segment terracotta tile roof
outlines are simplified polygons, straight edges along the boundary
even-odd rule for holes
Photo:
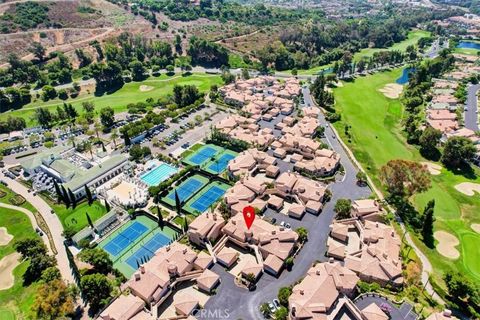
[[[384,313],[375,303],[372,303],[362,310],[361,311],[366,320],[388,320],[389,316]]]
[[[100,319],[111,320],[128,320],[138,313],[144,309],[145,303],[143,300],[130,294],[128,295],[121,295],[110,304],[100,315]]]

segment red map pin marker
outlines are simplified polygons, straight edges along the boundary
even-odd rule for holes
[[[251,227],[255,218],[255,211],[253,207],[251,206],[245,206],[243,210],[243,214],[246,225],[249,230]]]

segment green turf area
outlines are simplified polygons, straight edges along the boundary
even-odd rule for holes
[[[87,211],[93,222],[94,222],[107,213],[105,207],[98,201],[94,201],[90,207],[87,201],[84,201],[78,204],[75,209],[71,207],[67,209],[64,204],[55,204],[49,201],[50,205],[59,217],[62,224],[65,227],[71,226],[75,232],[77,232],[88,226],[88,223],[86,215]]]
[[[354,60],[357,61],[364,57],[370,57],[376,52],[391,50],[405,51],[408,46],[412,45],[416,45],[419,39],[424,37],[428,37],[431,35],[430,32],[421,30],[416,30],[408,32],[407,39],[400,42],[396,43],[392,46],[388,48],[369,48],[363,49],[358,52],[354,54]]]
[[[402,132],[401,127],[403,108],[399,101],[386,98],[379,90],[389,83],[394,83],[401,73],[401,68],[388,72],[379,73],[370,76],[357,78],[355,82],[345,83],[340,87],[334,89],[337,110],[341,113],[342,119],[334,125],[340,135],[367,171],[376,185],[380,187],[378,177],[379,169],[388,161],[394,159],[403,159],[415,161],[426,161],[421,156],[416,148],[407,144]],[[471,197],[465,195],[457,191],[454,186],[462,182],[480,183],[480,170],[474,167],[475,177],[471,178],[443,169],[440,175],[432,176],[432,188],[426,192],[416,196],[413,200],[416,207],[421,213],[428,200],[436,199],[435,216],[436,214],[435,230],[444,230],[456,236],[462,243],[456,248],[461,252],[461,257],[454,261],[440,255],[436,250],[428,249],[418,238],[414,238],[415,242],[428,256],[434,267],[434,277],[439,283],[443,273],[452,268],[464,273],[474,281],[480,281],[478,269],[480,258],[477,245],[480,241],[480,234],[473,232],[470,227],[470,223],[480,223],[480,198],[478,194]],[[345,124],[350,126],[350,138],[345,133]],[[465,243],[466,238],[470,244]]]
[[[190,193],[186,199],[182,199],[180,198],[180,200],[185,202],[189,200],[193,195],[206,185],[208,184],[209,180],[204,176],[202,176],[197,174],[191,177],[190,177],[178,185],[175,189],[168,193],[167,196],[163,197],[162,200],[163,201],[171,206],[175,207],[175,199],[174,194],[176,189],[182,190],[183,186],[188,186],[190,182],[188,181],[193,180],[197,180],[201,182],[202,184],[198,187],[197,191],[191,194]],[[179,195],[179,197],[181,197],[181,195],[182,191],[178,191]]]
[[[180,216],[176,216],[172,221],[176,224],[183,229],[185,226],[185,218],[186,216],[188,226],[193,220],[197,217],[191,214],[186,214],[188,215]]]
[[[0,319],[26,319],[30,313],[31,306],[34,300],[36,290],[38,284],[34,283],[26,287],[24,286],[22,277],[25,271],[28,266],[28,262],[21,262],[13,271],[15,279],[13,287],[0,291]],[[37,236],[27,215],[19,211],[10,209],[0,208],[0,227],[7,227],[7,232],[14,237],[8,244],[0,247],[0,260],[11,253],[15,252],[14,245],[14,241]],[[13,194],[9,191],[9,195]]]
[[[213,181],[198,192],[184,205],[183,209],[189,213],[194,215],[197,216],[204,212],[204,211],[200,212],[200,211],[192,207],[192,204],[198,200],[199,199],[204,197],[208,197],[210,194],[210,189],[213,187],[217,187],[221,189],[226,192],[231,186],[227,184],[221,182],[215,181]],[[219,200],[223,199],[223,195],[222,194],[214,203],[215,203]],[[207,207],[205,211],[209,209]],[[210,206],[214,204],[209,204],[211,205]]]
[[[477,56],[480,51],[480,50],[471,48],[456,48],[453,50],[454,52],[455,53],[470,55]]]
[[[188,149],[183,152],[180,156],[183,160],[185,158],[202,147],[203,145],[203,143],[196,143],[196,144],[192,146]]]
[[[176,236],[177,232],[173,229],[167,226],[163,226],[163,230],[159,228],[157,222],[146,216],[139,216],[134,219],[129,221],[113,232],[105,238],[99,243],[99,247],[103,248],[122,231],[136,221],[140,222],[149,229],[132,243],[128,244],[117,256],[110,255],[116,269],[117,269],[129,279],[136,270],[129,265],[126,260],[133,254],[140,249],[151,239],[157,234],[161,234],[172,240]]]
[[[94,103],[97,109],[109,106],[113,108],[115,112],[127,111],[127,105],[131,103],[143,102],[149,98],[158,99],[166,96],[172,93],[174,85],[194,85],[202,92],[207,92],[213,84],[222,85],[221,77],[217,75],[199,74],[194,74],[187,76],[178,75],[172,76],[168,76],[164,74],[158,77],[151,77],[141,82],[134,82],[126,83],[122,88],[111,94],[105,94],[101,96],[95,96],[93,93],[81,95],[74,99],[69,99],[65,102],[70,103],[81,113],[84,113],[81,106],[82,102],[90,101]],[[36,124],[33,118],[35,110],[40,107],[47,107],[51,112],[55,111],[57,106],[63,104],[63,101],[58,99],[44,102],[39,99],[27,105],[20,109],[5,113],[0,114],[0,120],[4,120],[9,115],[23,117],[27,122],[27,126],[32,126]],[[142,86],[147,86],[148,91],[141,91],[139,87]]]

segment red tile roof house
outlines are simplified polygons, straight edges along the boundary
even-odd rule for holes
[[[207,212],[200,215],[193,221],[189,225],[188,232],[187,232],[190,243],[192,243],[198,246],[205,247],[207,242],[214,243],[221,235],[221,230],[225,223],[224,219],[218,211],[219,210],[215,210],[214,213]]]
[[[345,266],[356,273],[361,280],[369,282],[376,282],[383,286],[389,284],[395,286],[399,286],[403,285],[403,281],[401,261],[399,256],[400,252],[401,241],[392,227],[379,222],[374,222],[366,220],[363,224],[355,220],[352,224],[353,218],[346,221],[342,221],[334,223],[330,226],[331,230],[330,237],[343,243],[342,245],[333,241],[327,241],[327,255],[332,256],[338,259],[345,261]],[[345,252],[350,240],[348,234],[350,228],[357,228],[361,240],[359,250],[352,252]],[[346,224],[348,228],[342,227],[342,224]]]
[[[293,252],[298,240],[298,234],[291,230],[286,230],[282,227],[273,225],[266,221],[261,219],[255,219],[250,229],[247,229],[242,214],[235,214],[224,227],[222,231],[231,242],[243,248],[259,252],[263,261],[259,261],[265,271],[277,276],[283,267],[285,259],[289,257]]]
[[[265,201],[260,199],[264,194],[266,190],[266,185],[265,181],[252,177],[243,177],[231,188],[225,193],[224,200],[227,206],[230,210],[233,215],[238,213],[242,213],[244,207],[249,205],[257,209],[261,212],[265,210],[267,205]]]
[[[158,250],[152,258],[146,263],[140,266],[140,269],[122,286],[122,290],[128,288],[133,295],[143,300],[148,308],[152,313],[156,314],[158,308],[168,296],[171,292],[171,288],[177,283],[181,281],[195,279],[200,276],[203,272],[213,264],[213,258],[204,252],[196,253],[189,247],[177,242],[173,243]]]
[[[304,320],[308,319],[317,320],[324,320],[329,319],[329,317],[337,306],[337,302],[342,295],[351,296],[355,291],[356,285],[360,279],[355,273],[346,268],[341,266],[339,262],[335,262],[331,258],[329,262],[319,263],[309,269],[304,279],[298,284],[293,287],[291,296],[289,298],[289,319],[294,320]]]
[[[326,187],[318,182],[309,179],[295,173],[287,172],[283,172],[276,180],[274,184],[275,186],[275,193],[284,198],[293,198],[297,204],[305,206],[306,211],[314,214],[318,214],[322,207],[323,198],[325,193]]]
[[[360,218],[366,220],[375,221],[379,221],[383,220],[385,213],[380,205],[377,200],[371,199],[364,199],[362,200],[355,200],[352,205],[352,209],[351,211],[352,217]]]
[[[267,170],[267,168],[271,166],[275,166],[277,160],[273,157],[269,155],[265,152],[253,148],[242,152],[234,159],[230,160],[227,167],[228,173],[231,177],[237,177],[250,175],[256,172],[261,172]]]
[[[300,171],[304,171],[310,174],[321,177],[333,175],[336,172],[340,165],[340,155],[330,150],[326,149],[322,149],[316,151],[313,159],[304,158],[296,162],[293,169]]]

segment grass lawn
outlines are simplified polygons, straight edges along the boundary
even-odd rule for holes
[[[480,50],[472,48],[455,48],[454,50],[454,54],[455,53],[470,55],[477,56],[480,51]]]
[[[93,92],[81,95],[74,99],[69,99],[65,101],[72,104],[80,113],[83,113],[82,102],[90,101],[95,103],[97,110],[109,106],[113,108],[115,112],[127,111],[127,104],[133,103],[142,102],[149,98],[157,99],[168,95],[172,93],[174,85],[194,85],[202,92],[207,92],[213,84],[222,85],[221,77],[217,75],[199,74],[194,74],[186,76],[180,75],[168,76],[164,73],[158,77],[151,77],[141,82],[133,82],[127,83],[120,89],[113,93],[100,96],[95,96]],[[63,104],[63,100],[57,99],[44,102],[40,99],[38,99],[20,109],[0,114],[0,120],[4,119],[9,115],[23,117],[27,122],[27,126],[32,126],[37,123],[33,118],[36,109],[40,107],[46,107],[51,111],[55,111],[57,106]],[[142,86],[147,86],[148,91],[141,91],[139,87]]]
[[[34,283],[24,288],[23,281],[22,277],[25,271],[28,266],[28,262],[23,262],[13,270],[15,279],[13,287],[0,291],[0,319],[24,319],[29,318],[30,309],[34,300],[36,289],[38,285]],[[15,241],[31,237],[37,237],[29,218],[23,213],[16,210],[1,208],[0,213],[0,227],[6,227],[9,234],[13,235],[14,238],[5,246],[0,246],[0,259],[16,251],[13,245]],[[8,192],[7,196],[1,199],[2,202],[8,203],[8,198],[14,195],[13,193],[2,186],[1,189]],[[32,207],[27,201],[22,207]]]
[[[354,54],[354,60],[358,61],[363,57],[370,57],[376,52],[384,51],[389,50],[394,50],[405,51],[408,46],[417,44],[418,40],[421,38],[430,36],[430,32],[421,30],[414,30],[409,32],[406,39],[400,42],[396,43],[392,46],[388,48],[369,48],[363,49],[358,52]]]
[[[337,107],[343,118],[334,125],[342,138],[351,149],[372,178],[375,184],[380,187],[378,177],[379,169],[387,162],[392,159],[403,159],[415,161],[426,161],[421,156],[416,148],[407,144],[401,130],[401,122],[404,109],[398,100],[389,99],[377,90],[388,84],[395,81],[401,73],[401,69],[389,71],[365,77],[361,77],[350,83],[344,83],[344,86],[334,89]],[[435,199],[436,203],[435,211],[436,219],[435,230],[444,230],[456,236],[462,242],[457,248],[462,256],[456,260],[451,260],[442,256],[434,249],[429,249],[418,239],[414,239],[419,246],[428,256],[434,267],[434,279],[439,282],[444,272],[452,268],[464,273],[474,281],[480,281],[478,244],[480,246],[480,234],[474,232],[470,227],[470,223],[480,223],[480,198],[478,194],[471,198],[457,191],[454,186],[462,182],[469,182],[480,183],[480,172],[476,167],[474,177],[468,177],[443,169],[440,175],[432,177],[432,188],[426,192],[416,196],[413,200],[415,207],[421,212],[429,200]],[[351,126],[349,130],[351,136],[347,137],[345,130],[346,123]]]
[[[229,57],[228,61],[230,68],[236,69],[237,68],[249,68],[249,65],[246,63],[245,62],[241,56],[237,54],[230,53],[228,59]]]
[[[55,204],[50,201],[49,200],[49,204],[53,209],[59,217],[64,227],[70,226],[77,232],[81,230],[88,225],[88,222],[86,216],[87,211],[93,222],[94,222],[107,213],[105,207],[98,201],[94,201],[90,207],[87,201],[84,201],[77,205],[75,209],[69,208],[68,209],[63,205]]]

